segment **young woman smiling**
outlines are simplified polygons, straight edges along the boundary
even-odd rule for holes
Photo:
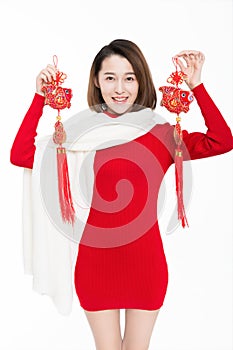
[[[153,112],[157,101],[156,92],[150,71],[144,56],[136,44],[128,40],[118,39],[103,47],[95,56],[90,72],[87,98],[90,110],[94,112],[93,118],[103,120],[103,124],[113,126],[113,129],[103,129],[103,143],[106,135],[115,140],[128,134],[129,140],[96,150],[94,161],[94,183],[90,212],[80,241],[74,274],[75,287],[80,304],[84,310],[92,331],[97,350],[148,350],[154,325],[165,298],[168,282],[168,269],[159,229],[156,204],[160,185],[167,170],[174,162],[173,156],[175,147],[173,135],[174,127],[166,122],[162,122]],[[232,150],[232,134],[220,112],[208,94],[201,80],[201,73],[204,61],[203,53],[193,50],[186,50],[177,54],[178,64],[183,72],[187,75],[186,83],[193,92],[208,129],[206,133],[183,131],[184,159],[198,159],[221,154]],[[11,152],[11,163],[22,167],[33,168],[35,149],[34,143],[38,122],[43,113],[44,99],[43,87],[56,78],[56,66],[49,65],[36,76],[36,94],[16,136]],[[122,338],[120,326],[120,309],[125,309],[125,330]],[[138,128],[140,132],[133,134],[126,126],[134,125],[134,120],[139,121]],[[119,133],[120,123],[124,123]]]

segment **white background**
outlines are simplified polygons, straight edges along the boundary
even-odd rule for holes
[[[142,50],[150,66],[156,87],[164,84],[167,77],[173,70],[171,56],[184,49],[194,49],[203,51],[206,57],[203,73],[203,82],[232,129],[232,1],[223,0],[149,1],[116,1],[102,0],[96,1],[0,0],[1,66],[1,136],[0,169],[1,199],[0,270],[1,282],[0,315],[1,325],[0,348],[4,350],[94,350],[94,343],[89,326],[75,294],[72,314],[67,317],[58,314],[51,300],[32,291],[32,279],[23,273],[21,231],[22,185],[22,169],[9,164],[9,152],[17,130],[34,94],[36,76],[43,67],[52,62],[52,56],[57,53],[60,69],[68,74],[67,86],[73,89],[72,109],[63,113],[64,119],[87,107],[86,94],[90,66],[95,55],[100,48],[115,38],[124,38],[134,41]],[[232,152],[220,156],[193,161],[193,192],[188,214],[190,229],[180,229],[171,235],[162,234],[169,267],[170,279],[167,295],[151,339],[150,350],[232,350],[232,156]],[[190,131],[206,131],[198,106],[193,104],[189,113],[183,118],[182,127]],[[55,114],[46,109],[46,114],[40,124],[40,132],[52,132]],[[159,106],[156,111],[174,122],[174,118]],[[122,330],[124,326],[124,310],[121,314]],[[173,175],[173,167],[167,176]]]

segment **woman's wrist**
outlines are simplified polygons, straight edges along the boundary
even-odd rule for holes
[[[39,95],[44,97],[45,96],[43,92],[35,90],[37,91],[35,92]]]
[[[45,96],[41,94],[36,91],[35,94],[34,99],[36,99],[36,101],[40,102],[38,103],[43,103],[44,106],[45,100]]]
[[[202,84],[202,82],[200,82],[193,84],[189,84],[190,91],[191,90],[192,90],[196,87]]]

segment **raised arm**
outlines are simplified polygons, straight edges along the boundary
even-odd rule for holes
[[[219,110],[209,95],[202,83],[196,87],[193,90],[196,100],[199,106],[205,122],[207,129],[206,133],[196,132],[192,132],[190,133],[185,130],[183,132],[183,140],[186,147],[186,151],[184,153],[184,159],[198,159],[217,155],[222,154],[228,152],[233,149],[233,139],[232,134],[230,129]]]
[[[204,86],[201,82],[201,73],[205,58],[202,52],[191,50],[185,50],[176,55],[178,59],[177,63],[182,71],[186,74],[187,78],[185,81],[188,86],[193,92],[202,114],[207,128],[207,133],[195,132],[190,133],[185,130],[183,132],[183,137],[184,145],[187,148],[184,152],[184,159],[195,159],[213,156],[228,152],[233,149],[233,143],[232,134],[230,129],[219,110],[207,92]],[[181,57],[184,61],[182,63]]]
[[[25,116],[17,133],[11,149],[10,155],[10,159],[11,163],[17,166],[29,168],[33,167],[34,156],[35,150],[35,138],[38,132],[36,132],[40,117],[42,116],[45,98],[42,89],[44,85],[56,78],[56,68],[51,65],[47,65],[47,67],[40,72],[36,79],[36,93],[31,104]]]
[[[11,163],[17,166],[28,168],[32,168],[34,159],[35,148],[34,141],[35,143],[35,138],[37,134],[36,130],[39,122],[40,117],[42,116],[44,103],[44,97],[36,93],[30,106],[23,120],[17,133],[11,149],[10,158]]]

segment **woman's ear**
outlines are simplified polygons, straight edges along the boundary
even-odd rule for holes
[[[99,86],[98,80],[95,76],[94,81],[94,83],[97,88],[101,88]]]

